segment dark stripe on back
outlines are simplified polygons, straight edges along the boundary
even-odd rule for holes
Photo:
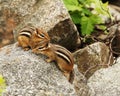
[[[43,46],[39,47],[39,49],[48,48],[48,43]]]
[[[71,59],[68,54],[64,54],[66,53],[61,50],[55,50],[58,52],[66,56],[70,61],[70,62],[65,58],[62,56],[58,54],[57,55],[62,58],[68,62],[68,65],[71,61],[72,63]]]
[[[26,27],[22,29],[21,32],[26,32],[31,33],[35,31],[35,29],[31,27]]]
[[[29,38],[32,37],[26,34],[21,34],[19,35],[25,36]]]
[[[32,31],[33,33],[35,29],[30,27],[25,27],[27,28],[23,28],[20,32],[20,35],[25,36],[29,38],[31,37],[32,33]],[[27,33],[31,35],[24,34]]]
[[[28,30],[22,30],[21,33],[24,32],[26,32],[32,34],[32,32]]]
[[[67,62],[67,64],[71,63],[62,56],[58,54],[57,55]]]

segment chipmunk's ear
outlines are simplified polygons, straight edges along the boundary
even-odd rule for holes
[[[40,38],[44,38],[45,36],[45,35],[44,31],[38,28],[36,28],[36,33]]]
[[[39,31],[38,28],[35,28],[35,32],[37,35]]]

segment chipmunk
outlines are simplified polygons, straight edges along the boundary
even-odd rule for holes
[[[40,45],[31,51],[34,53],[38,54],[42,54],[48,57],[46,60],[46,62],[50,62],[55,61],[57,64],[59,68],[63,73],[65,76],[65,78],[66,76],[69,82],[71,78],[72,77],[70,77],[72,73],[73,69],[74,62],[73,59],[71,52],[70,52],[65,48],[59,45],[48,43],[49,44]]]
[[[31,47],[31,49],[35,48],[38,44],[40,44],[44,43],[45,44],[49,42],[50,40],[50,38],[47,32],[45,32],[41,29],[33,27],[31,27],[27,26],[29,27],[25,27],[19,32],[18,41],[18,46],[22,47],[25,51],[29,50]]]

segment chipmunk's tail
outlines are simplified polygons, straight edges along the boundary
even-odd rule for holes
[[[73,69],[70,74],[70,77],[69,82],[72,84],[74,80],[75,75],[73,74],[75,74]]]

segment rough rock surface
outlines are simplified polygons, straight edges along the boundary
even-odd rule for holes
[[[89,78],[88,83],[88,84],[90,87],[95,93],[96,94],[91,96],[120,96],[120,56],[117,61],[114,65],[107,68],[103,68],[97,71],[97,73],[96,71],[94,75]]]
[[[16,38],[19,31],[22,28],[26,25],[33,25],[37,27],[39,27],[43,29],[49,33],[51,38],[51,42],[58,43],[61,45],[62,45],[71,50],[74,50],[80,43],[80,39],[79,39],[77,30],[70,17],[64,5],[62,0],[0,0],[0,28],[0,33],[1,33],[5,32],[3,31],[12,32],[13,29],[14,31],[15,38]],[[1,34],[0,34],[1,37],[3,35]],[[66,43],[67,41],[67,45]]]
[[[75,70],[74,74],[75,72],[75,77],[73,83],[75,89],[78,96],[90,96],[94,94],[94,91],[90,89],[88,85],[87,86],[87,81],[84,75],[80,73],[77,67],[77,65],[74,66],[74,72]]]
[[[6,91],[2,96],[76,96],[75,90],[73,85],[71,85],[63,75],[61,71],[55,66],[55,63],[50,63],[52,64],[47,63],[44,61],[45,57],[40,55],[38,56],[34,54],[30,51],[24,51],[19,47],[15,46],[17,45],[15,44],[1,48],[0,51],[0,74],[2,74],[6,81],[7,86]]]
[[[79,71],[83,74],[88,78],[97,70],[103,67],[107,67],[112,64],[113,64],[113,58],[111,53],[110,55],[110,51],[109,49],[105,44],[100,42],[96,42],[96,43],[90,45],[82,49],[80,49],[73,53],[74,55],[75,62],[78,66]]]

